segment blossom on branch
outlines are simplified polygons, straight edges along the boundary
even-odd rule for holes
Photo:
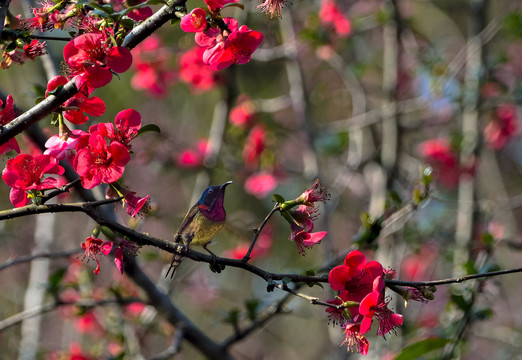
[[[100,255],[108,255],[112,249],[113,243],[109,241],[104,242],[103,240],[96,238],[92,237],[88,237],[85,242],[81,244],[81,248],[84,252],[84,256],[90,259],[95,259],[97,266],[93,273],[99,274],[100,270],[100,265],[97,256]]]
[[[204,9],[200,8],[196,8],[182,18],[180,22],[180,25],[183,31],[188,32],[200,32],[205,30],[207,26],[206,13]]]
[[[0,112],[0,125],[4,126],[8,124],[16,118],[16,112],[14,108],[14,103],[12,95],[8,95],[3,109]],[[20,149],[17,141],[13,136],[5,143],[0,146],[0,155],[1,155],[11,150],[17,151],[15,152],[20,153]],[[0,99],[0,106],[3,106],[3,101]]]
[[[196,33],[195,40],[198,45],[205,48],[203,56],[203,62],[209,65],[214,70],[220,70],[228,67],[234,64],[244,64],[250,61],[251,56],[263,40],[263,36],[260,32],[251,30],[245,25],[238,27],[238,23],[236,19],[227,17],[222,19],[227,28],[226,30],[215,28],[211,28],[203,32]]]
[[[116,141],[112,141],[108,144],[102,133],[98,131],[97,131],[81,137],[78,142],[76,148],[77,153],[73,161],[73,166],[81,179],[82,185],[85,189],[90,189],[102,183],[111,183],[117,181],[123,174],[125,165],[129,162],[130,158],[129,150],[122,144]]]
[[[128,48],[119,46],[112,46],[109,36],[105,33],[86,33],[75,38],[65,45],[63,53],[65,61],[69,68],[69,72],[70,76],[76,76],[76,86],[79,90],[84,85],[91,89],[102,87],[106,85],[112,80],[113,72],[122,73],[128,70],[132,63],[132,56]]]
[[[106,109],[104,101],[97,97],[89,97],[88,89],[84,87],[79,92],[63,103],[62,107],[64,117],[69,121],[74,124],[80,125],[88,121],[89,119],[86,114],[97,117],[103,115]],[[66,76],[58,75],[50,80],[47,85],[46,96],[47,97],[49,93],[55,90],[60,86],[65,85],[69,80]]]
[[[12,159],[9,159],[2,173],[2,177],[6,184],[11,187],[10,196],[10,200],[15,207],[21,207],[26,205],[29,201],[29,197],[35,197],[34,191],[38,192],[42,190],[56,188],[59,183],[57,179],[53,177],[42,177],[46,174],[55,174],[60,175],[64,173],[64,168],[58,164],[57,159],[49,155],[39,155],[33,156],[26,154],[21,154]]]
[[[325,309],[334,323],[343,323],[342,327],[345,331],[346,337],[342,344],[346,344],[349,350],[356,350],[364,355],[368,353],[369,342],[363,335],[369,331],[374,319],[378,322],[377,335],[383,336],[392,331],[403,323],[402,315],[396,314],[388,308],[389,300],[386,299],[384,278],[394,277],[395,272],[390,270],[385,271],[380,263],[376,261],[367,261],[365,256],[361,252],[354,250],[347,254],[343,265],[337,266],[330,271],[328,281],[332,289],[340,292],[336,298],[326,301],[337,306],[343,305],[344,309],[330,308]]]

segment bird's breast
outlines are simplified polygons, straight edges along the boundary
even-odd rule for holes
[[[191,224],[194,235],[191,242],[194,245],[204,245],[210,242],[216,235],[220,231],[224,224],[224,221],[214,221],[209,219],[202,214],[198,212],[195,216]]]

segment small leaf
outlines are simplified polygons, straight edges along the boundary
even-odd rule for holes
[[[456,295],[452,294],[451,297],[452,302],[454,302],[461,310],[466,311],[470,308],[471,304],[461,295]]]
[[[285,277],[282,279],[282,283],[286,285],[287,285],[293,281],[289,278],[287,277]]]
[[[245,306],[247,311],[247,315],[248,317],[251,321],[255,321],[257,317],[260,303],[261,302],[257,299],[248,299],[250,300],[245,300]]]
[[[142,126],[138,132],[137,136],[139,136],[147,132],[154,132],[161,133],[160,127],[155,124],[147,124],[143,126]]]
[[[422,340],[406,347],[393,359],[396,360],[412,360],[417,359],[423,355],[443,347],[452,341],[451,339],[437,338],[431,338]]]
[[[280,195],[278,194],[272,194],[273,198],[277,203],[281,204],[285,203],[286,200]]]
[[[234,326],[235,327],[239,326],[238,325],[240,314],[240,310],[238,309],[231,309],[227,314],[227,315],[224,320],[225,323],[228,323]]]
[[[58,291],[60,288],[64,277],[66,273],[67,269],[66,267],[61,267],[49,276],[48,281],[47,288],[48,292],[52,294],[53,295],[58,296]]]
[[[7,47],[6,47],[4,51],[7,52],[8,52],[12,51],[16,49],[17,45],[16,41],[11,42]]]

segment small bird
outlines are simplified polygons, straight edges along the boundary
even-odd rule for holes
[[[207,247],[224,225],[226,218],[226,213],[224,207],[224,196],[226,186],[233,182],[229,181],[221,185],[209,186],[203,193],[198,201],[191,208],[185,216],[182,223],[175,236],[174,243],[180,243],[186,246],[195,245],[199,245],[212,255],[215,256]],[[166,278],[170,272],[173,278],[176,269],[180,264],[183,258],[184,254],[180,253],[176,253],[173,257],[171,264],[166,274]]]

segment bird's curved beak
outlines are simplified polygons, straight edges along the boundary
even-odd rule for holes
[[[222,188],[226,187],[228,185],[233,183],[233,181],[229,181],[221,185]]]

